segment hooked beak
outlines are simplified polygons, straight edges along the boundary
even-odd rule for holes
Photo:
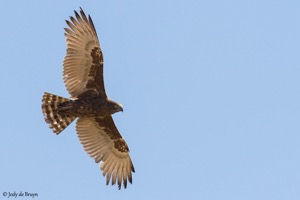
[[[123,106],[119,104],[117,106],[117,112],[119,112],[119,111],[123,112]]]

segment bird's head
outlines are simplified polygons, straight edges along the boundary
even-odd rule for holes
[[[117,112],[122,111],[123,113],[123,108],[122,104],[121,104],[117,102],[115,102],[109,99],[110,110],[112,111],[112,115],[113,114]]]
[[[117,112],[122,111],[123,113],[123,105],[119,103],[116,102],[114,106],[114,107],[116,111]]]

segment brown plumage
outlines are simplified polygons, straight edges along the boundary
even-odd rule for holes
[[[87,17],[80,7],[80,15],[75,11],[75,18],[70,16],[70,21],[65,21],[70,28],[65,28],[65,34],[67,45],[67,52],[64,60],[63,77],[65,85],[71,96],[70,99],[47,93],[43,94],[42,105],[42,111],[46,121],[55,134],[59,134],[78,117],[76,128],[79,139],[85,150],[97,163],[101,162],[100,167],[106,179],[106,184],[109,184],[110,179],[113,186],[116,182],[120,190],[122,181],[125,189],[127,186],[127,180],[132,184],[132,173],[134,169],[129,153],[129,148],[116,127],[111,115],[115,113],[123,110],[121,104],[113,101],[108,98],[105,91],[103,77],[103,57],[96,31],[90,16]]]

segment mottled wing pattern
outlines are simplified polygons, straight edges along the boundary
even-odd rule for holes
[[[96,31],[90,16],[86,16],[82,9],[80,11],[80,15],[74,10],[76,19],[74,17],[70,17],[70,21],[66,21],[69,27],[70,28],[65,28],[66,33],[65,33],[67,45],[67,52],[64,61],[64,65],[63,76],[66,87],[72,97],[76,97],[85,92],[89,90],[93,90],[98,92],[105,96],[104,82],[103,77],[103,57]]]
[[[78,119],[76,128],[79,139],[84,148],[90,156],[94,158],[97,163],[102,161],[100,167],[103,172],[103,176],[106,176],[106,184],[109,184],[110,178],[113,186],[117,181],[119,189],[121,188],[121,183],[123,182],[124,187],[127,188],[127,180],[132,184],[132,172],[134,172],[134,167],[131,160],[128,147],[126,143],[118,131],[113,121],[112,117],[98,118],[92,118],[82,117]]]

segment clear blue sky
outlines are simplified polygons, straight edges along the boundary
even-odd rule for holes
[[[211,200],[300,200],[300,1],[254,0],[249,1],[229,0],[201,0],[103,1],[15,1],[3,1],[0,16],[1,20],[0,77],[1,98],[0,127],[1,138],[0,143],[0,199],[4,199],[2,192],[27,192],[38,193],[38,199],[122,199],[141,200],[168,199],[177,200],[188,199]],[[106,90],[110,98],[124,104],[124,112],[114,115],[115,122],[129,146],[136,171],[132,184],[125,190],[118,191],[116,186],[107,186],[98,165],[85,152],[76,135],[74,123],[57,137],[44,121],[41,110],[41,97],[45,91],[68,97],[62,78],[62,66],[66,45],[64,35],[65,20],[80,6],[92,16],[104,54],[104,73]]]

